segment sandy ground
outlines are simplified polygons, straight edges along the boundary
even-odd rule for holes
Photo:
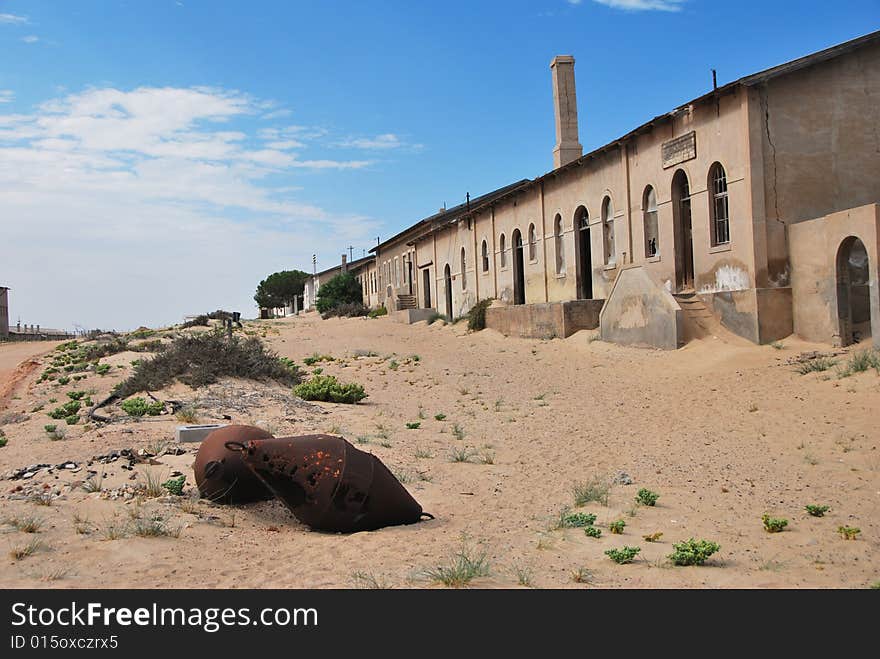
[[[465,544],[473,556],[484,551],[491,575],[474,580],[471,587],[609,587],[865,587],[880,580],[880,439],[876,420],[880,378],[874,370],[840,380],[832,371],[801,376],[786,361],[805,351],[831,349],[788,339],[783,348],[731,345],[716,339],[698,340],[675,352],[625,348],[591,340],[590,332],[548,341],[505,338],[489,330],[467,335],[464,325],[398,325],[386,318],[321,320],[313,315],[262,324],[275,351],[300,362],[315,352],[341,359],[309,366],[364,385],[370,397],[357,406],[296,404],[281,387],[229,381],[195,392],[180,384],[159,396],[200,400],[200,419],[263,424],[278,436],[320,431],[338,433],[382,458],[435,520],[351,535],[310,532],[274,501],[231,509],[186,498],[124,499],[123,486],[182,472],[191,487],[194,446],[124,470],[125,460],[89,466],[82,462],[115,449],[161,449],[178,423],[171,417],[97,427],[69,426],[64,440],[52,441],[43,429],[47,411],[73,385],[36,384],[37,370],[4,414],[19,413],[3,426],[10,443],[0,451],[0,476],[31,464],[77,461],[77,468],[42,471],[29,480],[0,480],[0,519],[41,518],[39,533],[24,533],[8,523],[0,528],[0,585],[7,587],[345,587],[372,582],[387,587],[436,587],[423,572],[446,562]],[[573,486],[593,478],[610,479],[622,471],[634,482],[612,487],[608,506],[592,502],[579,510],[596,513],[603,537],[590,539],[579,529],[552,529],[561,508],[573,505]],[[675,542],[693,537],[717,541],[722,549],[703,567],[672,567],[666,558]],[[115,367],[105,378],[94,374],[76,385],[98,397],[124,376],[135,352],[103,359]],[[129,520],[159,515],[180,537],[141,538],[122,531]],[[603,552],[625,544],[642,548],[634,564],[616,565]],[[80,485],[91,470],[100,472],[104,493],[86,493]],[[656,507],[635,506],[636,491],[644,487],[660,494]],[[790,520],[784,533],[764,532],[762,514]],[[32,555],[16,560],[7,553],[37,538],[41,544]],[[857,541],[845,541],[836,531],[841,524],[861,528]],[[810,517],[803,511],[806,503],[831,506],[824,518]],[[610,535],[607,524],[621,518],[627,523],[623,535]],[[43,491],[59,495],[47,507],[32,495]],[[451,461],[453,451],[470,451],[469,462]],[[660,542],[645,542],[644,534],[663,533]]]

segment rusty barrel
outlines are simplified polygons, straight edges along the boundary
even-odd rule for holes
[[[204,439],[198,451],[194,465],[195,480],[202,497],[217,503],[230,504],[244,503],[271,499],[273,495],[245,464],[242,453],[225,447],[230,441],[243,443],[258,439],[269,439],[273,437],[270,433],[258,427],[242,425],[229,425],[213,431]]]
[[[374,530],[385,526],[416,523],[424,516],[429,517],[398,480],[376,456],[359,450],[343,438],[329,435],[306,435],[295,437],[251,440],[240,446],[229,446],[242,452],[244,462],[252,471],[291,511],[300,521],[316,530],[346,532]]]

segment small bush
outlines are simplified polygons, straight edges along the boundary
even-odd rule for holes
[[[70,415],[66,417],[65,418],[65,423],[68,425],[75,425],[77,424],[79,420],[79,416],[75,414],[74,415]]]
[[[162,487],[172,495],[177,496],[181,496],[183,492],[183,488],[185,483],[186,478],[185,474],[178,477],[179,478],[170,479],[162,483]]]
[[[7,445],[8,441],[3,430],[1,428],[0,431],[0,448],[4,447]]]
[[[46,424],[48,425],[44,425],[44,428],[45,432],[50,434],[56,432],[57,427],[56,424]]]
[[[322,319],[327,319],[333,317],[365,317],[371,312],[360,302],[353,302],[351,303],[345,303],[334,306],[328,309],[321,314]]]
[[[434,419],[438,421],[442,421],[446,419],[446,415],[443,413],[438,413],[434,415]]]
[[[187,406],[180,409],[175,415],[178,421],[189,424],[193,424],[199,421],[197,410],[191,406]]]
[[[362,386],[356,383],[340,384],[334,376],[323,376],[319,375],[293,388],[293,394],[304,400],[311,400],[339,403],[354,404],[367,397]]]
[[[159,390],[177,380],[194,388],[212,384],[222,377],[235,377],[256,380],[273,380],[286,384],[298,384],[301,377],[281,363],[276,355],[270,351],[255,337],[244,339],[237,337],[227,338],[220,333],[205,333],[197,336],[185,336],[177,338],[161,353],[135,367],[130,377],[118,385],[113,392],[121,398],[126,398],[138,392]]]
[[[153,416],[159,416],[164,410],[164,403],[157,401],[149,403],[143,397],[136,397],[125,400],[121,403],[121,407],[129,416],[136,417],[142,417],[146,415]]]
[[[81,402],[74,400],[68,402],[48,413],[48,416],[53,419],[60,420],[77,414],[81,408]]]
[[[612,534],[622,534],[624,529],[626,525],[625,521],[623,519],[614,521],[609,524],[609,529]]]
[[[625,546],[619,549],[609,549],[604,552],[610,559],[619,564],[627,564],[632,562],[635,557],[640,551],[639,547]]]
[[[474,449],[464,447],[466,448],[454,448],[450,453],[450,461],[453,462],[460,463],[469,462],[476,453]]]
[[[833,367],[837,363],[836,360],[824,357],[820,357],[806,362],[797,366],[796,372],[802,375],[806,375],[815,372],[823,372]]]
[[[208,319],[207,315],[199,315],[194,318],[190,320],[183,323],[181,327],[184,328],[190,328],[200,326],[208,326]]]
[[[81,391],[71,391],[67,392],[67,396],[72,400],[78,401],[83,399],[87,394],[87,392]]]
[[[700,540],[698,541],[692,538],[690,539],[673,545],[673,553],[668,556],[675,566],[680,566],[703,565],[709,557],[720,550],[720,545],[712,541]]]
[[[574,487],[574,497],[576,505],[581,506],[591,502],[598,502],[607,507],[610,488],[608,483],[597,478],[594,478],[588,481],[576,484]]]
[[[489,576],[490,570],[485,553],[473,555],[468,548],[464,547],[454,554],[450,563],[426,570],[424,574],[430,579],[436,582],[441,583],[448,587],[459,588],[467,586],[475,578]]]
[[[663,535],[663,532],[655,532],[655,533],[644,535],[643,538],[646,542],[654,543],[655,542],[659,542]]]
[[[478,302],[468,311],[468,331],[479,331],[485,329],[486,323],[486,311],[493,301],[494,298],[488,298]]]
[[[766,532],[773,533],[782,532],[788,524],[788,520],[783,518],[773,518],[766,514],[762,516],[762,521]]]
[[[647,489],[643,488],[638,491],[636,498],[636,501],[640,504],[651,507],[655,506],[656,502],[659,497],[659,495]]]
[[[805,510],[812,516],[817,517],[823,517],[826,512],[830,509],[828,505],[818,505],[810,504],[805,506]]]
[[[857,535],[861,532],[859,528],[847,526],[838,526],[838,531],[845,540],[855,540]]]
[[[387,309],[383,305],[369,311],[368,316],[370,318],[375,318],[387,315],[388,313]]]
[[[310,366],[323,361],[332,362],[336,359],[329,355],[323,355],[316,353],[310,356],[303,359],[305,365]]]
[[[596,514],[578,512],[577,512],[563,514],[561,519],[562,525],[567,528],[580,528],[592,526],[596,520]]]
[[[105,363],[103,364],[99,364],[95,367],[95,371],[98,375],[103,376],[107,374],[111,369],[111,365]]]
[[[584,532],[586,536],[594,538],[599,538],[602,534],[602,529],[592,526],[588,526],[584,528]]]
[[[59,385],[67,385],[70,381],[70,377],[66,376],[62,376],[64,377],[59,377],[57,381]]]
[[[406,428],[409,429],[419,429],[421,424],[420,422],[407,422],[406,424]]]

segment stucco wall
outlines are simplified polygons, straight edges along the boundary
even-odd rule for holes
[[[789,246],[791,258],[794,332],[806,339],[839,344],[841,339],[837,305],[837,270],[836,265],[838,250],[846,238],[854,236],[862,241],[868,254],[870,308],[872,337],[875,346],[880,346],[880,298],[878,294],[878,255],[880,251],[880,206],[871,204],[792,225],[789,229]]]
[[[523,305],[501,305],[488,308],[486,314],[486,326],[508,336],[516,336],[524,338],[565,338],[581,330],[598,328],[599,324],[599,316],[604,300],[575,300],[566,302],[539,303]]]
[[[8,308],[8,290],[0,288],[0,337],[7,337],[9,333]]]

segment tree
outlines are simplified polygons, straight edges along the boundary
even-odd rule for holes
[[[288,306],[296,296],[302,295],[306,281],[310,275],[300,270],[275,272],[259,283],[254,299],[260,308],[271,308]]]
[[[316,307],[319,313],[323,313],[342,304],[362,304],[362,287],[351,273],[341,273],[320,286],[317,296]]]

